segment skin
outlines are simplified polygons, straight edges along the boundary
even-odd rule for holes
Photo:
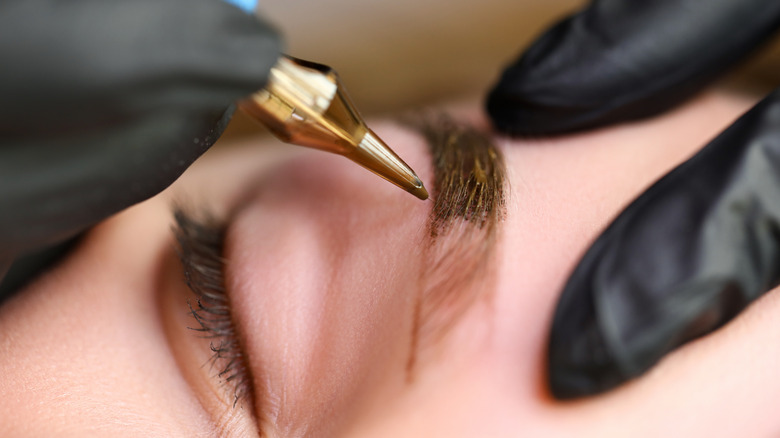
[[[719,93],[705,95],[676,111],[654,119],[565,138],[525,140],[497,139],[507,164],[509,185],[506,218],[500,225],[493,261],[482,296],[436,344],[416,347],[417,359],[411,373],[408,368],[415,298],[426,264],[424,245],[430,202],[421,202],[339,157],[280,145],[269,139],[213,150],[164,194],[117,215],[94,228],[72,254],[0,308],[0,436],[245,436],[259,433],[257,419],[268,436],[329,436],[382,437],[409,436],[753,436],[777,436],[780,424],[772,409],[780,400],[780,379],[774,378],[780,358],[780,331],[773,315],[780,311],[780,296],[770,292],[720,331],[675,351],[645,376],[604,395],[568,403],[553,401],[545,387],[544,347],[557,296],[578,257],[623,206],[664,173],[696,151],[752,104],[755,99]],[[187,311],[188,292],[173,244],[170,209],[173,201],[196,207],[206,205],[217,215],[232,215],[225,248],[226,276],[234,317],[252,372],[255,397],[232,405],[231,392],[208,365],[208,342],[187,328],[197,326]],[[429,186],[431,170],[421,137],[392,122],[373,122],[371,127],[404,158]],[[452,108],[457,117],[486,128],[485,119],[473,104]]]

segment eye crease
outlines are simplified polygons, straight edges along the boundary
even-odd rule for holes
[[[224,281],[224,260],[222,256],[226,227],[223,223],[203,214],[204,219],[198,219],[178,207],[174,209],[175,222],[174,233],[178,246],[179,257],[183,267],[186,284],[195,296],[195,301],[188,299],[189,310],[199,327],[187,327],[201,333],[203,337],[210,339],[211,358],[209,364],[212,369],[219,370],[215,377],[219,379],[232,390],[233,408],[240,401],[253,398],[252,380],[230,310],[230,304]]]

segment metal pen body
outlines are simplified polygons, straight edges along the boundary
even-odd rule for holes
[[[240,107],[251,116],[265,125],[282,141],[342,155],[423,200],[429,196],[423,184],[411,168],[368,128],[348,96],[335,71],[328,66],[284,56],[272,69],[266,87],[248,98],[240,102]]]

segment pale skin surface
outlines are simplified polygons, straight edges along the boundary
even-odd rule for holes
[[[780,424],[774,408],[780,403],[780,328],[773,315],[780,314],[780,296],[770,293],[721,330],[670,355],[644,377],[603,396],[564,404],[551,399],[544,385],[544,352],[550,321],[560,289],[579,256],[612,217],[647,185],[699,148],[756,100],[717,92],[657,119],[566,138],[525,141],[497,140],[506,158],[510,185],[506,220],[501,224],[491,296],[472,307],[437,348],[421,351],[411,381],[406,369],[410,338],[412,299],[424,261],[419,247],[431,203],[421,202],[340,158],[319,152],[278,146],[215,150],[162,195],[118,215],[95,228],[71,256],[0,309],[0,436],[250,436],[257,433],[251,411],[267,420],[268,435],[384,437],[411,436],[569,437],[640,436],[776,437]],[[187,290],[172,246],[170,200],[183,198],[192,206],[206,205],[218,213],[244,204],[230,228],[227,244],[227,280],[234,311],[256,381],[256,402],[238,403],[236,407],[205,362],[209,345],[185,327],[196,325],[187,314]],[[428,183],[431,177],[421,138],[394,123],[373,122],[372,126]],[[476,110],[466,110],[464,116],[480,127],[486,123]]]

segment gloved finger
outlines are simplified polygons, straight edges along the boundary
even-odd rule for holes
[[[102,130],[54,138],[33,138],[0,147],[0,260],[7,260],[30,250],[68,238],[114,213],[157,194],[169,185],[199,156],[217,140],[232,114],[232,109],[226,113],[219,111],[204,112],[166,111],[150,112],[134,120]]]
[[[657,182],[621,213],[586,253],[565,287],[555,313],[548,349],[550,387],[557,398],[569,398],[602,392],[643,373],[667,353],[686,342],[715,330],[735,316],[760,295],[777,285],[780,278],[780,91],[776,91],[742,117],[701,151]]]
[[[703,88],[768,37],[780,25],[780,2],[773,0],[663,0],[644,1],[623,0],[594,0],[590,6],[558,23],[535,41],[515,63],[506,69],[487,98],[487,109],[495,127],[504,133],[521,135],[552,134],[592,128],[653,115],[679,103]]]
[[[85,131],[115,123],[151,111],[166,109],[179,111],[224,110],[232,102],[262,87],[266,80],[268,72],[279,56],[280,40],[275,31],[262,20],[220,0],[137,0],[121,2],[108,2],[97,0],[11,0],[0,3],[0,53],[4,54],[0,74],[0,133],[4,136],[59,135],[63,132]]]
[[[0,49],[4,62],[0,72],[0,201],[0,262],[5,262],[27,251],[63,239],[108,216],[165,188],[217,139],[224,126],[223,115],[232,102],[261,88],[280,53],[280,38],[267,24],[231,5],[218,0],[136,0],[128,2],[29,0],[13,0],[0,4]]]

